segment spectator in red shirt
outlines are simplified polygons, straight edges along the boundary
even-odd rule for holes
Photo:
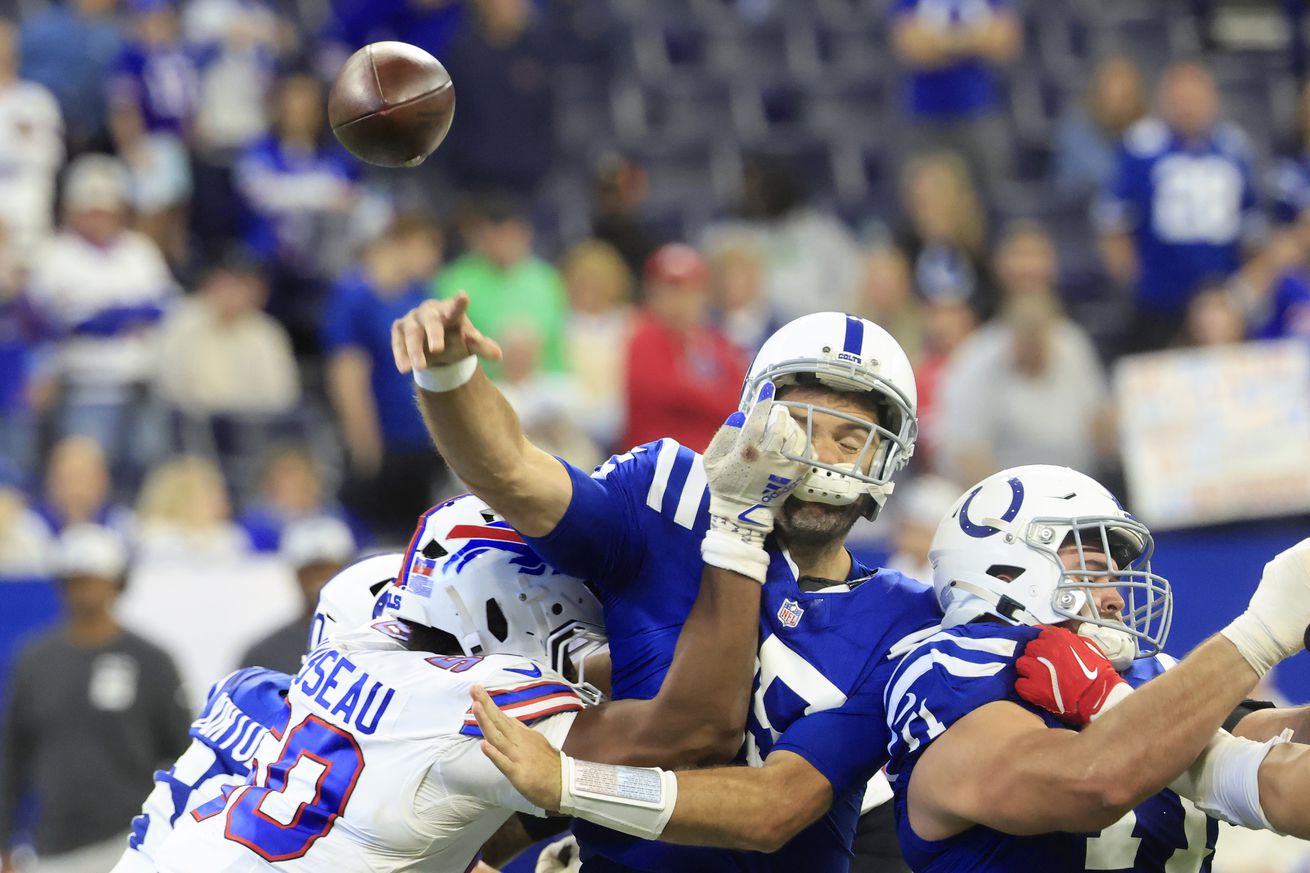
[[[703,450],[724,420],[736,408],[747,363],[738,349],[710,321],[709,269],[697,250],[685,244],[669,244],[654,251],[645,266],[645,303],[629,346],[627,374],[627,433],[623,445],[635,446],[666,435],[697,451]]]

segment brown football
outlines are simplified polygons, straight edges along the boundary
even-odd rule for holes
[[[449,74],[437,59],[418,47],[397,40],[368,44],[350,56],[337,75],[328,96],[328,114],[331,127],[340,142],[354,155],[367,163],[387,167],[416,166],[440,145],[451,125],[455,104],[455,91]]]

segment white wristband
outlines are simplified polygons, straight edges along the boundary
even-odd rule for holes
[[[1170,784],[1171,789],[1192,801],[1204,812],[1232,824],[1254,829],[1274,830],[1263,811],[1259,794],[1259,769],[1269,750],[1274,746],[1290,740],[1290,730],[1263,743],[1233,736],[1226,731],[1219,730],[1191,767]]]
[[[1284,651],[1265,621],[1248,609],[1218,632],[1232,643],[1258,676],[1263,677],[1275,666],[1292,653]]]
[[[659,839],[672,813],[677,799],[677,781],[674,773],[660,769],[610,765],[576,760],[561,752],[561,797],[559,811],[631,835],[650,840]]]
[[[766,581],[770,558],[761,541],[761,545],[751,545],[733,533],[712,527],[702,540],[701,551],[704,563],[742,575],[762,584]]]
[[[471,354],[460,360],[452,363],[413,370],[413,377],[416,384],[422,389],[431,393],[441,393],[451,391],[465,384],[472,378],[478,367],[478,358]]]

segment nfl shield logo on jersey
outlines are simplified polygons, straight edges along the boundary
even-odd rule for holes
[[[793,628],[797,626],[804,612],[804,610],[795,599],[785,599],[778,611],[777,616],[778,620],[786,627]]]

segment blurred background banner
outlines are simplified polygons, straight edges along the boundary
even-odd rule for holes
[[[1132,512],[1156,530],[1310,512],[1310,347],[1301,342],[1286,341],[1237,347],[1167,352],[1122,358],[1117,366],[1114,381],[1121,445]]]

